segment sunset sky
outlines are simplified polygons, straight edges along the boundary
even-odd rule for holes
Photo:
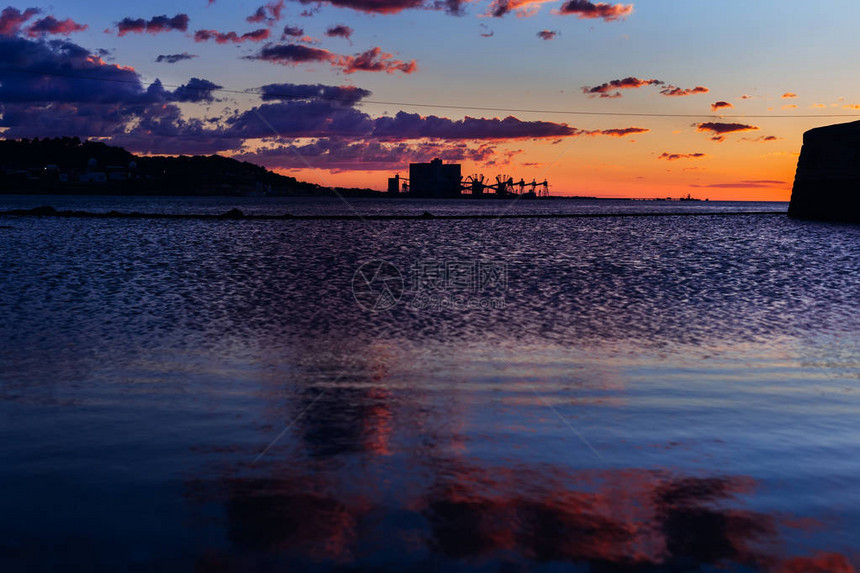
[[[463,172],[549,180],[551,194],[614,197],[659,197],[687,195],[709,199],[788,200],[803,131],[817,126],[860,119],[860,76],[855,72],[860,40],[855,31],[860,14],[857,0],[832,2],[648,0],[603,4],[584,0],[332,0],[325,2],[282,0],[266,4],[217,0],[178,3],[158,0],[139,4],[56,0],[48,5],[9,5],[0,16],[0,128],[5,138],[63,136],[99,139],[144,154],[223,154],[258,163],[294,177],[328,185],[385,187],[387,177],[406,172],[407,163],[439,157],[464,164]]]

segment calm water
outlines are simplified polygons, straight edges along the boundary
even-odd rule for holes
[[[0,570],[177,571],[775,571],[854,571],[860,559],[860,226],[795,222],[779,215],[479,221],[170,221],[27,218],[0,220]],[[141,200],[169,210],[270,209],[265,200],[202,200],[189,206],[176,199]],[[112,198],[38,199],[59,208],[116,208]],[[283,201],[277,211],[340,210],[334,202]],[[376,201],[361,208],[399,210],[404,205]],[[707,205],[710,209],[750,210],[748,204]],[[21,198],[0,198],[0,208],[19,205]],[[436,212],[459,209],[459,203],[437,203]]]

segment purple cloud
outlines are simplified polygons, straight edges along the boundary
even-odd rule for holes
[[[351,27],[344,25],[336,25],[328,28],[325,32],[326,36],[333,37],[341,37],[350,40],[352,35],[354,31]]]
[[[180,13],[172,17],[164,15],[156,16],[148,20],[141,18],[125,18],[117,23],[117,35],[121,37],[130,33],[143,33],[156,34],[169,31],[179,31],[183,32],[187,31],[189,20],[188,14]]]
[[[16,8],[10,6],[0,11],[0,36],[13,36],[17,34],[25,22],[41,12],[40,8],[28,8],[23,12]]]
[[[51,16],[47,16],[36,21],[27,28],[26,32],[29,37],[35,37],[47,35],[63,35],[67,36],[72,33],[86,30],[89,25],[76,23],[70,18],[63,20],[59,20]]]
[[[174,54],[160,55],[154,60],[158,63],[164,63],[173,64],[181,61],[188,60],[198,57],[197,55],[189,54],[186,52],[179,54]]]

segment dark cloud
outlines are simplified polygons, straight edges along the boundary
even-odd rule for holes
[[[302,63],[315,62],[331,62],[338,58],[336,54],[324,49],[311,47],[299,44],[274,44],[265,46],[255,55],[248,58],[253,59],[257,59],[285,65],[294,65]]]
[[[194,35],[194,42],[204,42],[212,40],[219,44],[232,43],[255,42],[260,42],[268,39],[271,31],[267,28],[262,28],[240,35],[233,31],[224,33],[214,30],[197,30]]]
[[[566,124],[541,121],[523,121],[511,116],[504,119],[492,119],[467,117],[461,120],[455,120],[434,116],[423,116],[400,111],[393,117],[381,117],[376,119],[372,136],[386,140],[422,139],[472,140],[554,138],[558,137],[579,135],[584,133]]]
[[[735,107],[730,103],[725,101],[718,101],[711,104],[711,110],[714,111],[725,108],[731,108]]]
[[[282,39],[288,37],[300,37],[304,35],[304,31],[302,28],[294,26],[286,25],[283,30]]]
[[[202,149],[205,142],[220,139],[219,145],[208,144],[209,151],[234,148],[238,141],[229,142],[219,131],[206,130],[202,120],[185,120],[175,102],[212,102],[212,92],[220,86],[206,80],[195,78],[174,90],[166,90],[159,80],[145,88],[133,68],[107,64],[97,55],[67,40],[34,41],[23,38],[0,37],[0,127],[6,128],[4,138],[60,136],[105,137],[134,151],[151,151],[167,143],[156,144],[159,137],[172,137],[187,143],[189,148]]]
[[[489,16],[499,18],[515,10],[520,9],[527,5],[532,4],[532,0],[493,0],[488,7],[485,16]]]
[[[651,129],[636,127],[628,127],[626,128],[609,129],[583,132],[587,135],[603,135],[617,137],[623,137],[629,135],[649,132]]]
[[[197,55],[189,54],[186,52],[179,54],[174,54],[160,55],[154,60],[158,63],[166,63],[173,64],[181,61],[188,60],[198,57]]]
[[[380,47],[375,47],[362,53],[351,56],[339,55],[321,48],[316,48],[298,44],[275,44],[265,46],[255,55],[248,58],[263,60],[284,65],[294,65],[315,62],[324,62],[341,69],[344,73],[349,74],[359,71],[382,72],[393,73],[398,71],[407,74],[412,73],[417,68],[414,60],[407,62],[394,59],[392,55],[381,51]]]
[[[594,3],[587,0],[568,0],[558,9],[557,13],[566,15],[575,14],[581,19],[588,19],[599,18],[605,21],[613,21],[626,18],[633,12],[633,4],[626,5],[622,4]]]
[[[209,102],[214,100],[213,92],[223,87],[207,80],[198,78],[192,78],[186,83],[176,88],[169,96],[169,101],[184,102]]]
[[[407,9],[412,9],[426,7],[425,0],[323,0],[323,2],[337,7],[348,8],[366,13],[385,14],[395,14]],[[460,2],[443,2],[439,9],[449,9],[449,4],[454,4],[459,10]],[[303,4],[318,4],[317,0],[298,0]]]
[[[6,103],[21,102],[45,103],[88,102],[113,103],[139,101],[144,95],[145,91],[136,72],[131,68],[105,64],[100,57],[77,45],[66,40],[34,41],[17,37],[0,37],[0,84],[0,102]],[[75,74],[88,79],[75,79]]]
[[[362,53],[352,56],[344,56],[340,59],[339,63],[344,73],[349,74],[358,71],[380,72],[393,73],[398,71],[407,74],[413,73],[417,68],[416,62],[412,60],[408,62],[394,59],[392,55],[381,51],[380,47],[375,47]]]
[[[279,136],[293,138],[328,137],[338,136],[360,138],[368,138],[373,130],[373,121],[370,116],[342,102],[315,98],[313,99],[298,99],[264,104],[226,119],[226,135],[243,139]]]
[[[27,28],[26,32],[29,37],[35,37],[47,35],[64,35],[68,36],[72,33],[82,31],[87,29],[89,25],[76,23],[72,19],[58,20],[52,16],[47,16],[36,21]]]
[[[695,153],[671,153],[663,152],[657,159],[664,159],[670,161],[678,160],[683,159],[695,159],[702,158],[706,157],[706,154],[697,152]]]
[[[602,98],[614,98],[621,97],[621,92],[616,90],[627,89],[634,89],[651,85],[663,85],[665,82],[655,79],[642,79],[634,77],[628,77],[611,81],[597,86],[591,87],[586,86],[582,88],[583,92],[592,97],[598,96]]]
[[[468,0],[433,0],[428,6],[430,9],[444,11],[451,15],[457,16],[461,16],[465,14],[463,6]]]
[[[393,117],[372,117],[352,106],[370,93],[359,88],[294,84],[271,84],[260,88],[266,100],[281,99],[285,101],[268,103],[226,119],[227,133],[230,137],[255,138],[277,135],[285,137],[344,137],[391,142],[421,139],[438,141],[497,140],[552,138],[587,135],[618,135],[648,131],[641,128],[630,128],[589,132],[577,129],[566,124],[540,121],[523,121],[513,117],[503,119],[467,118],[460,120],[400,112]]]
[[[796,98],[798,97],[796,93],[790,92],[786,92],[780,97],[783,99],[791,99]]]
[[[558,31],[550,30],[542,30],[537,32],[537,36],[541,39],[546,41],[555,39],[555,37],[560,34]]]
[[[40,8],[26,8],[23,13],[18,9],[10,6],[0,11],[0,36],[13,36],[17,34],[25,22],[41,12]]]
[[[221,87],[207,80],[195,78],[172,91],[166,90],[158,79],[146,89],[134,68],[107,64],[97,55],[67,40],[34,41],[23,38],[0,37],[0,103],[28,103],[47,106],[62,103],[91,103],[136,106],[172,102],[211,101],[213,91]]]
[[[284,7],[284,0],[279,0],[276,2],[271,2],[259,7],[252,15],[246,18],[246,21],[253,23],[259,23],[264,22],[271,25],[278,21],[282,18]]]
[[[643,127],[586,131],[561,123],[521,120],[514,117],[453,119],[400,112],[394,117],[373,117],[355,107],[371,93],[358,87],[297,84],[267,84],[260,88],[263,103],[249,110],[207,119],[183,116],[179,103],[205,103],[213,101],[218,85],[202,78],[193,78],[176,89],[168,89],[158,80],[145,87],[134,68],[104,63],[99,56],[65,39],[35,40],[17,36],[0,38],[0,125],[6,138],[62,136],[97,137],[135,152],[175,154],[212,153],[225,150],[238,150],[250,139],[263,139],[278,136],[299,140],[288,143],[310,152],[306,145],[317,145],[322,163],[336,169],[374,169],[373,165],[402,165],[405,160],[426,160],[436,155],[453,161],[466,160],[500,164],[510,160],[512,151],[494,152],[492,142],[594,135],[620,136],[646,131]],[[336,66],[359,65],[360,56],[338,56],[322,50],[322,59],[336,58]],[[279,56],[308,61],[320,58],[312,48],[300,46],[304,54],[279,52]],[[368,65],[391,64],[389,55],[373,52]]]
[[[786,181],[772,180],[744,180],[740,181],[711,184],[693,184],[692,187],[711,188],[727,188],[731,189],[738,188],[764,188],[783,187],[787,185]]]
[[[189,19],[188,15],[180,13],[172,17],[164,15],[156,16],[148,20],[141,18],[125,18],[117,23],[117,30],[118,36],[123,36],[129,33],[146,33],[155,34],[170,31],[179,31],[183,32],[187,31]]]
[[[267,18],[267,14],[264,7],[259,7],[252,15],[247,17],[246,21],[250,23],[257,23],[264,22]]]
[[[659,91],[664,96],[676,97],[707,93],[711,90],[702,86],[697,86],[693,88],[683,89],[676,86],[669,85]]]
[[[303,4],[315,4],[314,8],[306,10],[300,14],[304,16],[310,16],[317,13],[321,4],[327,4],[341,8],[346,8],[366,13],[377,14],[394,14],[411,9],[418,9],[444,11],[449,14],[459,16],[464,14],[463,5],[469,0],[297,0]]]
[[[75,103],[59,102],[48,105],[42,105],[23,103],[3,103],[0,107],[3,113],[0,119],[0,127],[5,128],[4,138],[66,136],[93,137],[108,137],[122,133],[124,128],[130,117],[121,106],[84,103]]]
[[[446,142],[413,144],[402,142],[354,141],[344,138],[322,138],[305,144],[289,144],[265,148],[234,156],[237,159],[265,165],[270,168],[303,169],[307,168],[308,161],[314,168],[324,169],[334,172],[358,170],[369,171],[398,171],[408,162],[427,162],[437,157],[445,161],[472,161],[490,165],[497,151],[494,146],[483,144],[475,146],[460,142]]]
[[[349,40],[354,31],[351,27],[344,25],[335,25],[330,27],[326,30],[325,35],[331,37],[341,37]]]
[[[770,142],[779,140],[783,138],[781,138],[771,135],[766,136],[761,136],[754,138],[744,137],[740,138],[741,141],[760,142]]]
[[[316,99],[327,100],[352,105],[371,94],[370,91],[353,86],[330,86],[319,84],[268,84],[260,87],[262,101],[279,100],[312,100]]]
[[[704,122],[696,125],[697,131],[704,132],[711,132],[713,135],[711,139],[718,142],[722,142],[725,138],[725,134],[737,132],[750,131],[759,129],[758,127],[750,125],[738,123]]]

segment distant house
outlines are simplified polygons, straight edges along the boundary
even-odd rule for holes
[[[82,183],[92,183],[103,184],[107,182],[107,175],[105,172],[97,171],[88,171],[90,172],[81,173],[79,176],[79,181]]]
[[[442,197],[459,196],[461,192],[461,164],[443,164],[441,159],[436,158],[429,163],[410,163],[409,168],[409,174],[410,194],[425,197]]]
[[[129,179],[129,174],[127,168],[122,166],[107,166],[106,169],[107,175],[107,179],[111,181],[125,181]]]

